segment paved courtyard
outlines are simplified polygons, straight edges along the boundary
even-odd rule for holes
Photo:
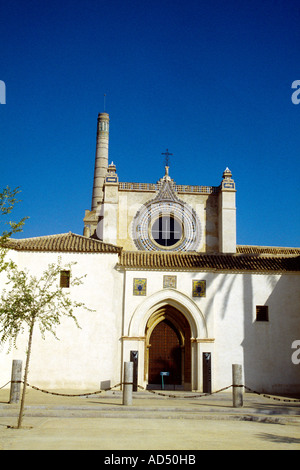
[[[244,394],[244,406],[240,408],[232,408],[232,396],[230,391],[204,397],[194,397],[194,394],[183,395],[178,393],[176,398],[163,397],[145,392],[135,393],[132,406],[122,406],[122,392],[109,392],[97,396],[79,397],[63,397],[46,394],[29,389],[26,398],[26,406],[22,429],[15,429],[9,426],[16,426],[19,406],[7,404],[9,394],[8,390],[0,390],[0,450],[103,450],[100,457],[110,459],[114,450],[120,455],[129,451],[147,450],[152,451],[178,451],[186,450],[191,454],[198,450],[300,450],[300,403],[272,400],[259,395],[248,393]]]

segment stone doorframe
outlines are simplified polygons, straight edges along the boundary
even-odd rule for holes
[[[191,386],[192,390],[202,391],[202,352],[212,352],[214,340],[210,338],[205,317],[196,303],[189,297],[175,289],[163,289],[148,297],[136,308],[131,317],[129,322],[126,336],[123,336],[123,358],[129,361],[130,350],[138,350],[139,354],[138,384],[146,388],[147,382],[145,375],[145,365],[147,357],[146,350],[146,338],[145,333],[147,324],[151,316],[161,308],[168,305],[171,305],[184,315],[190,325],[191,333]]]

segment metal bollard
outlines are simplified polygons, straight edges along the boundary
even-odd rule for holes
[[[11,383],[10,394],[10,398],[9,403],[19,403],[21,391],[22,371],[22,361],[20,360],[13,360],[12,363]]]
[[[132,405],[132,401],[133,383],[133,362],[125,362],[124,365],[124,374],[123,395],[123,405],[129,406]]]
[[[242,375],[242,365],[240,364],[233,364],[232,367],[232,377],[233,399],[233,407],[243,407],[243,396]]]

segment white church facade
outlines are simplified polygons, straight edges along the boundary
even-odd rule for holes
[[[215,391],[232,384],[232,364],[243,364],[244,385],[259,392],[276,393],[300,393],[300,364],[292,360],[294,342],[300,338],[300,248],[236,245],[236,186],[230,170],[226,167],[218,187],[178,185],[170,177],[168,164],[157,183],[120,183],[114,163],[108,165],[109,115],[101,112],[98,117],[94,179],[91,210],[85,212],[83,235],[68,233],[11,241],[9,255],[18,265],[37,275],[60,257],[63,263],[75,262],[69,276],[85,276],[82,286],[73,287],[63,284],[73,299],[85,303],[92,311],[76,311],[80,329],[69,320],[64,320],[57,330],[58,341],[50,335],[44,340],[35,334],[28,383],[48,389],[96,390],[113,386],[122,382],[124,361],[135,360],[138,385],[145,388],[160,388],[163,371],[166,388],[204,392]],[[3,344],[0,353],[0,368],[3,382],[10,377],[12,359],[25,359],[27,339],[25,335],[18,340],[17,347],[7,354]],[[0,282],[4,285],[5,277],[3,273]]]

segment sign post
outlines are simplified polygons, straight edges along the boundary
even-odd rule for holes
[[[164,390],[164,376],[169,376],[169,372],[160,372],[162,383],[162,390]]]

